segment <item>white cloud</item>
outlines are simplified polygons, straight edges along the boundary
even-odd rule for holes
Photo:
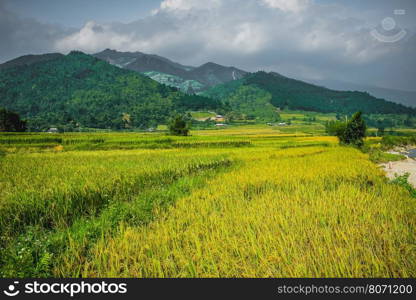
[[[180,48],[188,48],[200,51],[189,58],[188,51],[184,50],[189,61],[197,57],[221,56],[223,54],[232,53],[236,56],[269,52],[278,53],[295,52],[308,55],[328,53],[324,55],[337,56],[341,62],[362,63],[376,59],[381,55],[385,55],[386,51],[377,51],[377,46],[368,33],[357,30],[353,22],[341,19],[335,14],[328,14],[327,8],[315,4],[309,0],[248,0],[244,1],[230,0],[213,0],[209,1],[191,0],[166,0],[161,3],[160,8],[152,17],[129,24],[98,24],[92,21],[88,23],[77,32],[56,42],[56,50],[68,51],[74,48],[90,52],[98,51],[104,48],[114,48],[120,50],[133,50],[148,51],[162,54],[175,47]],[[183,59],[179,53],[172,58]]]
[[[311,0],[165,0],[151,16],[128,24],[118,23],[101,24],[93,21],[87,22],[82,28],[71,33],[54,35],[52,50],[66,52],[76,49],[91,53],[111,48],[121,51],[140,51],[158,54],[183,63],[196,65],[211,61],[227,65],[233,65],[251,71],[262,69],[273,70],[295,76],[316,78],[331,77],[335,78],[350,77],[357,79],[361,76],[365,80],[371,80],[370,70],[377,69],[377,76],[384,67],[399,86],[405,76],[410,77],[416,68],[414,60],[402,53],[412,53],[415,44],[414,40],[388,45],[378,42],[370,35],[368,25],[371,21],[364,18],[365,12],[344,9],[340,6],[319,4]],[[402,75],[398,66],[405,66],[407,73]],[[44,34],[44,28],[37,35]],[[395,64],[387,63],[394,60]],[[356,19],[358,14],[362,19]]]
[[[279,9],[286,12],[293,12],[297,13],[302,11],[306,9],[310,3],[310,1],[308,0],[262,0],[264,4],[268,5],[269,7]]]
[[[220,0],[203,1],[199,0],[163,0],[160,6],[161,11],[162,10],[187,10],[195,8],[200,9],[212,9],[218,7],[223,2]]]
[[[316,11],[313,16],[304,10],[311,3],[307,0],[294,0],[290,1],[276,0],[248,0],[244,2],[233,0],[213,0],[209,1],[189,0],[166,0],[161,3],[160,10],[145,21],[135,22],[134,26],[128,25],[124,26],[120,25],[116,29],[110,24],[98,24],[92,21],[87,23],[81,30],[57,42],[56,46],[58,50],[70,50],[75,48],[87,51],[98,51],[104,48],[111,47],[121,50],[138,50],[158,52],[173,46],[182,47],[189,45],[212,53],[233,52],[237,55],[250,54],[269,49],[276,51],[298,51],[307,53],[328,50],[337,50],[347,58],[354,58],[355,53],[350,46],[351,42],[345,39],[345,28],[336,24],[336,20],[315,19]],[[290,12],[297,12],[296,17]]]
[[[67,52],[74,49],[89,52],[94,52],[98,49],[111,48],[125,48],[132,40],[131,34],[121,34],[113,31],[111,25],[100,25],[93,21],[88,21],[85,26],[78,31],[57,41],[55,45],[56,49],[59,51]]]

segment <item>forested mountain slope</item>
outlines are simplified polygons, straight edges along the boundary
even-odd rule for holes
[[[71,52],[70,54],[50,60],[37,62],[29,65],[25,64],[7,68],[0,71],[0,105],[19,113],[22,117],[29,120],[28,126],[35,130],[42,130],[50,126],[65,126],[70,128],[79,127],[110,128],[114,129],[129,128],[147,128],[165,122],[168,117],[176,111],[182,111],[188,109],[216,109],[219,101],[192,95],[186,95],[173,88],[164,85],[136,72],[122,69],[89,55],[79,52]]]
[[[382,114],[416,114],[416,109],[374,97],[369,94],[364,92],[348,91],[337,91],[318,86],[301,81],[292,79],[273,72],[272,73],[260,72],[249,74],[240,80],[219,85],[201,93],[201,95],[224,100],[226,103],[228,98],[239,92],[239,90],[245,86],[252,86],[264,91],[270,93],[271,97],[270,103],[277,107],[299,110],[323,112],[333,112],[349,114],[359,111],[369,114],[375,113]]]

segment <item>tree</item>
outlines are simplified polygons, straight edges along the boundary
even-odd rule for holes
[[[364,145],[364,141],[363,140],[366,134],[366,125],[362,117],[362,113],[360,112],[356,112],[348,122],[346,126],[345,131],[338,136],[342,144],[350,145],[354,145],[360,147]]]
[[[340,120],[338,121],[342,120],[342,118],[341,114],[337,113],[336,114],[336,120]]]
[[[19,115],[18,114],[11,111],[9,111],[3,108],[0,108],[0,131],[7,132],[22,132],[26,131],[26,121],[21,120]]]
[[[384,136],[385,132],[385,128],[383,127],[378,127],[377,130],[377,136]]]
[[[342,135],[343,135],[346,129],[347,123],[340,121],[330,121],[326,123],[326,132],[328,135],[340,137]]]
[[[187,136],[189,133],[189,124],[184,116],[180,115],[177,115],[171,119],[168,126],[169,130],[169,131],[172,135],[176,135]]]

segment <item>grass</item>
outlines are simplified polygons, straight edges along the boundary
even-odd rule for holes
[[[414,199],[410,198],[407,192],[396,186],[388,184],[376,167],[369,162],[366,156],[353,149],[332,149],[317,147],[305,149],[297,149],[265,152],[261,157],[252,152],[239,155],[246,162],[245,166],[232,175],[226,174],[212,180],[206,188],[198,190],[189,196],[179,200],[173,208],[161,214],[154,223],[146,227],[124,227],[116,237],[103,239],[95,246],[94,255],[95,259],[84,267],[83,276],[164,277],[364,277],[407,277],[415,275],[414,226],[416,222],[407,216],[415,214]]]
[[[324,122],[332,120],[336,120],[336,114],[334,113],[321,113],[315,112],[295,111],[285,110],[281,112],[278,112],[282,119],[287,121],[290,120],[295,123],[300,122],[305,122],[305,119],[315,118],[315,122]]]
[[[216,115],[216,114],[212,112],[205,112],[197,111],[195,112],[191,112],[191,115],[194,119],[199,120],[204,120],[209,118],[217,116]]]
[[[369,152],[369,158],[372,162],[377,163],[385,163],[389,162],[398,161],[402,160],[406,158],[406,156],[399,154],[395,154],[384,152],[378,149],[374,149]]]
[[[0,158],[0,276],[5,277],[394,277],[416,277],[416,203],[407,185],[390,183],[372,161],[371,155],[352,148],[340,147],[334,137],[319,136],[309,128],[300,133],[282,132],[281,128],[250,125],[246,128],[234,127],[223,130],[206,130],[193,132],[191,137],[170,137],[157,133],[6,134],[0,135],[0,144],[3,154]]]

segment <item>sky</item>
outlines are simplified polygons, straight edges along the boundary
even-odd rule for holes
[[[210,61],[251,71],[261,70],[278,72],[286,76],[308,80],[334,80],[404,90],[416,91],[416,1],[412,0],[70,0],[0,0],[0,63],[22,55],[56,52],[67,53],[72,50],[79,50],[88,53],[96,53],[107,48],[123,51],[137,51],[161,55],[183,64],[197,66]]]

